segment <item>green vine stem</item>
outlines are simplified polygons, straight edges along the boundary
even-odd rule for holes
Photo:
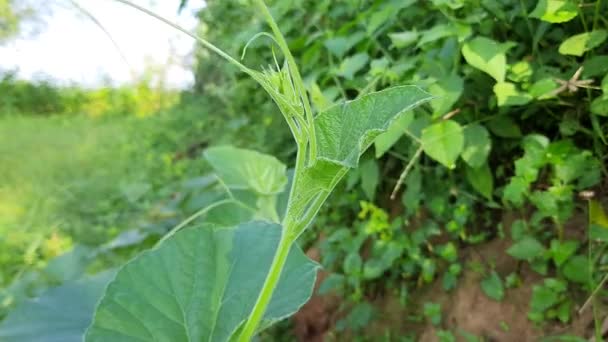
[[[286,261],[294,241],[293,241],[284,229],[280,240],[268,274],[258,298],[251,313],[248,318],[240,335],[238,341],[243,342],[249,342],[255,334],[258,327],[261,322],[279,280]]]

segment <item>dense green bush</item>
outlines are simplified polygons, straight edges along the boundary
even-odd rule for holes
[[[314,108],[319,111],[334,103],[395,84],[418,84],[439,98],[407,120],[395,125],[387,136],[376,141],[375,149],[344,185],[345,192],[356,190],[356,194],[332,199],[333,203],[319,219],[316,232],[327,239],[323,243],[323,264],[338,275],[329,282],[357,302],[365,301],[366,291],[378,290],[373,280],[381,278],[385,289],[400,289],[404,301],[413,287],[441,277],[445,289],[453,289],[463,268],[457,253],[460,248],[506,235],[514,241],[508,254],[528,262],[540,274],[560,277],[570,290],[594,288],[603,275],[606,260],[591,241],[575,244],[563,225],[576,214],[585,211],[585,202],[577,200],[579,192],[592,190],[602,200],[606,192],[600,181],[606,178],[608,115],[608,4],[604,2],[550,1],[313,1],[274,1],[272,9],[301,68]],[[211,1],[199,14],[204,36],[237,56],[247,44],[244,62],[248,65],[273,65],[273,42],[265,36],[253,37],[264,29],[251,7],[237,1]],[[258,115],[269,103],[255,83],[234,71],[218,67],[217,58],[201,50],[198,59],[196,91],[207,98],[228,99],[232,121],[243,115],[251,123],[241,129],[245,132],[270,132],[263,123],[270,115]],[[569,321],[573,303],[561,300],[530,312],[530,319],[537,321],[554,318]],[[497,226],[495,219],[499,209],[515,212],[523,221],[511,227]],[[404,189],[393,202],[388,199],[400,176],[404,176]],[[354,219],[359,209],[355,205],[362,197],[378,205],[364,204],[359,220]],[[448,242],[428,248],[434,236],[450,236]],[[282,148],[274,141],[261,143],[268,148]],[[550,257],[565,252],[565,260]],[[593,270],[588,279],[584,264]],[[540,300],[541,292],[535,290],[534,300]],[[554,313],[558,303],[561,314]],[[591,249],[592,261],[586,258]]]
[[[13,115],[28,115],[43,116],[68,114],[73,115],[85,114],[90,116],[121,115],[147,116],[175,105],[179,99],[178,91],[155,88],[145,79],[140,80],[137,84],[117,87],[109,86],[104,86],[97,89],[86,89],[75,86],[61,86],[50,80],[29,81],[18,79],[15,72],[0,73],[0,115],[4,116]]]

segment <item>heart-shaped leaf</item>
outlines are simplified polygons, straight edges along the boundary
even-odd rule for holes
[[[282,191],[287,181],[285,165],[275,158],[275,157],[250,150],[237,148],[230,146],[220,146],[218,147],[211,147],[204,152],[204,156],[214,169],[217,174],[228,187],[234,189],[245,189],[252,190],[259,194],[264,195],[278,194]]]
[[[162,243],[158,248],[144,253],[121,269],[108,287],[97,309],[93,322],[86,335],[86,341],[140,341],[144,340],[167,341],[228,341],[251,312],[269,269],[281,235],[280,225],[261,221],[245,223],[231,228],[217,228],[207,225],[184,229]],[[312,292],[318,265],[306,257],[296,245],[291,251],[274,294],[264,317],[263,327],[293,313],[308,300]]]
[[[464,148],[464,136],[462,127],[457,122],[450,120],[445,120],[432,125],[424,129],[421,136],[422,148],[427,155],[449,168],[455,168],[455,162]]]
[[[550,23],[560,23],[569,21],[577,16],[578,12],[576,4],[569,0],[539,0],[534,10],[530,13],[530,17],[537,18]]]
[[[502,82],[505,80],[506,68],[506,57],[505,53],[508,48],[508,45],[502,44],[485,37],[477,37],[463,45],[462,53],[468,64],[490,75],[498,82]]]
[[[601,45],[608,37],[608,30],[595,30],[593,31],[584,33],[572,36],[561,43],[558,50],[560,54],[567,55],[582,56],[585,52],[590,50],[596,47]]]

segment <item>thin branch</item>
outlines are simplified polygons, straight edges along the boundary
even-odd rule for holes
[[[68,0],[75,8],[81,12],[99,28],[107,37],[113,45],[117,51],[121,58],[128,68],[132,78],[135,82],[136,78],[136,74],[134,69],[126,57],[123,51],[117,42],[112,35],[106,28],[91,12],[84,8],[78,3],[74,0]]]
[[[423,151],[422,147],[419,147],[416,151],[414,155],[410,160],[406,167],[400,176],[390,196],[390,199],[393,200],[395,199],[396,195],[404,181],[407,176],[420,156]]]

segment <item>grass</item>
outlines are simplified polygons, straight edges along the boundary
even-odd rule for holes
[[[131,224],[147,205],[145,195],[157,184],[176,171],[167,155],[157,145],[157,137],[163,125],[153,118],[144,119],[131,117],[94,118],[62,115],[54,117],[38,117],[26,116],[0,117],[0,285],[3,275],[12,274],[22,265],[33,265],[68,249],[73,241],[90,244],[100,243]]]

